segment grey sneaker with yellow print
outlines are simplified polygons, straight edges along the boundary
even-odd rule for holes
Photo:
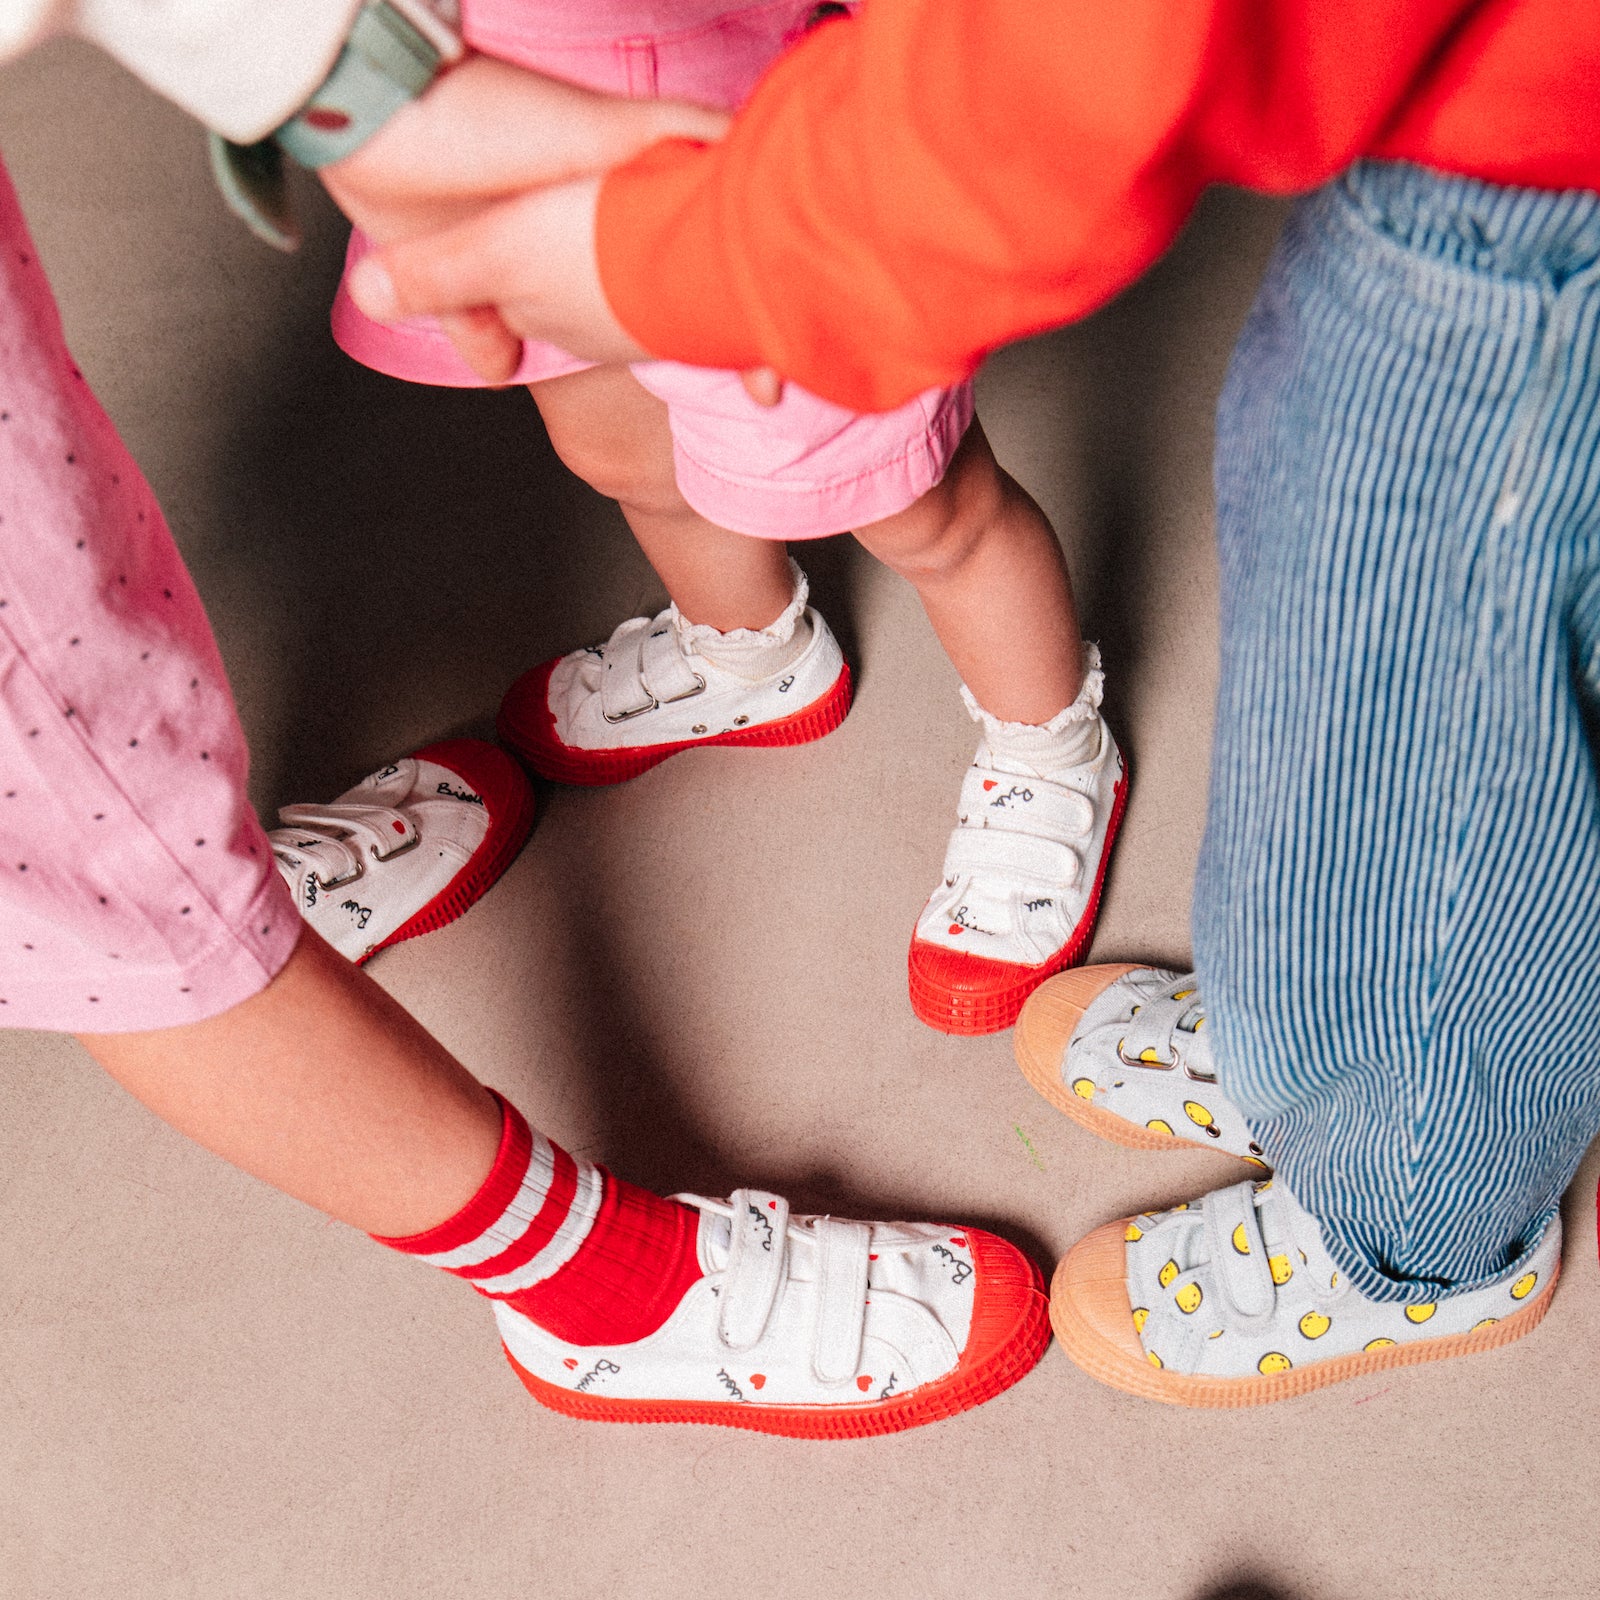
[[[1221,1151],[1265,1171],[1267,1163],[1243,1116],[1219,1086],[1196,977],[1145,966],[1105,965],[1079,968],[1053,977],[1032,993],[1017,1023],[1013,1043],[1018,1063],[1033,1086],[1062,1111],[1103,1138],[1135,1149],[1177,1149],[1186,1143]]]

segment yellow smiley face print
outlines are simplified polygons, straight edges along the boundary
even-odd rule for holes
[[[1163,1288],[1168,1288],[1178,1275],[1180,1270],[1175,1260],[1169,1259],[1158,1272],[1158,1281]]]
[[[1096,1086],[1093,1080],[1080,1077],[1072,1082],[1072,1091],[1079,1098],[1087,1101],[1092,1099],[1096,1091]]]
[[[1289,1358],[1281,1352],[1271,1351],[1262,1356],[1257,1364],[1259,1373],[1270,1376],[1290,1370],[1293,1364]]]

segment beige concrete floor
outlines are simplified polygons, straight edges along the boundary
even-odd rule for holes
[[[475,1297],[247,1180],[179,1139],[101,1078],[70,1041],[10,1033],[0,1053],[0,1597],[138,1600],[442,1600],[488,1593],[584,1600],[883,1597],[893,1600],[1421,1600],[1594,1595],[1597,1280],[1591,1160],[1569,1205],[1568,1276],[1545,1326],[1521,1345],[1236,1416],[1170,1411],[1099,1388],[1055,1351],[1024,1384],[974,1415],[887,1441],[821,1447],[701,1429],[599,1428],[543,1414],[513,1382]],[[534,839],[500,887],[458,925],[382,957],[370,970],[470,1064],[569,1145],[655,1186],[716,1192],[757,1180],[835,1212],[985,1220],[1050,1260],[1095,1223],[1232,1177],[1203,1151],[1154,1159],[1097,1144],[1033,1096],[1013,1066],[1008,1037],[953,1041],[919,1027],[904,1003],[903,943],[935,871],[973,733],[913,596],[846,542],[808,553],[819,599],[861,669],[858,707],[839,735],[797,752],[704,752],[611,792],[547,791]],[[259,804],[326,795],[391,754],[449,730],[486,729],[500,691],[524,665],[596,636],[660,596],[615,513],[562,475],[523,396],[426,392],[362,372],[333,349],[323,320],[342,241],[337,220],[309,194],[310,244],[291,262],[260,249],[221,212],[194,128],[87,51],[61,47],[0,73],[0,132],[83,365],[153,480],[208,602],[252,741]],[[1209,418],[1228,349],[1280,219],[1273,206],[1217,195],[1151,279],[1089,325],[1002,355],[983,377],[982,410],[1000,454],[1056,517],[1111,676],[1111,710],[1137,776],[1095,954],[1183,961],[1205,782],[1216,650]]]

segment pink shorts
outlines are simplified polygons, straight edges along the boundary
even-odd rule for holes
[[[892,413],[855,414],[790,385],[778,408],[762,408],[748,398],[735,374],[654,361],[632,368],[641,385],[667,403],[679,487],[688,503],[705,518],[743,534],[779,539],[822,537],[861,527],[903,511],[939,482],[973,415],[971,385],[927,391]],[[742,103],[768,65],[806,30],[817,0],[776,0],[729,9],[727,0],[465,0],[462,19],[469,42],[485,53],[598,90],[635,97],[674,97],[730,109]],[[412,381],[454,387],[484,386],[429,319],[388,326],[371,321],[356,308],[341,283],[332,312],[333,334],[341,349],[371,368]],[[514,382],[531,383],[582,370],[591,364],[553,345],[528,341]],[[352,238],[345,271],[370,248],[359,231]]]
[[[162,1028],[215,1015],[258,992],[289,958],[302,926],[246,794],[247,752],[227,681],[200,602],[148,486],[70,358],[49,287],[4,169],[0,166],[0,1025],[82,1033]]]

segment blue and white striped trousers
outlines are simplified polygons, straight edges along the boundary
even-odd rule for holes
[[[1220,403],[1216,467],[1222,588],[1222,670],[1208,824],[1195,897],[1195,953],[1223,1081],[1294,1194],[1323,1222],[1334,1257],[1360,1290],[1383,1301],[1416,1298],[1418,1286],[1467,1288],[1506,1272],[1539,1239],[1600,1120],[1600,194],[1509,189],[1398,164],[1365,163],[1297,205],[1240,341]]]

